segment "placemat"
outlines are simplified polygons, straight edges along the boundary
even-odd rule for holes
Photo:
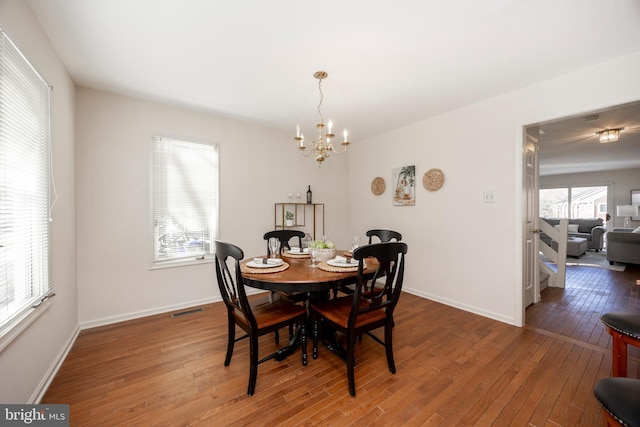
[[[318,268],[325,271],[332,272],[353,272],[358,270],[358,266],[357,264],[352,267],[335,267],[330,265],[325,262],[321,262],[318,264]]]
[[[286,257],[295,258],[308,258],[310,257],[309,253],[301,253],[303,254],[297,253],[292,253],[287,250],[285,251],[284,251],[282,255]]]
[[[287,262],[283,262],[283,264],[277,266],[265,268],[256,268],[250,267],[245,264],[241,264],[240,268],[243,273],[257,274],[270,273],[274,273],[283,271],[289,268],[289,264]]]

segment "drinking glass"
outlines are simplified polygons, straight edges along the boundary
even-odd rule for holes
[[[310,247],[309,250],[311,261],[311,266],[312,268],[316,268],[317,267],[316,263],[316,259],[319,252],[319,248],[315,245],[312,246],[314,247]]]
[[[271,254],[271,257],[276,258],[278,256],[280,248],[280,243],[279,239],[273,237],[269,239],[269,246]]]
[[[360,241],[359,236],[355,236],[353,237],[352,246],[352,252],[360,246]]]

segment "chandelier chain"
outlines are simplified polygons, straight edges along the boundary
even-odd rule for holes
[[[324,124],[324,121],[323,116],[321,111],[321,107],[323,102],[322,83],[322,79],[318,79],[319,97],[319,102],[317,110],[320,118],[320,123]]]

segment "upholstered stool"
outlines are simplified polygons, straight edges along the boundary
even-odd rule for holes
[[[569,236],[567,242],[567,256],[575,257],[578,258],[585,253],[588,249],[588,243],[587,239],[583,238]],[[556,241],[552,241],[552,248],[557,251],[558,249],[558,245]]]
[[[612,346],[612,377],[627,377],[627,344],[640,348],[640,314],[611,312],[602,316],[601,320],[607,328],[608,333],[612,335],[613,339]]]
[[[608,426],[640,426],[640,379],[626,378],[605,378],[596,383],[593,390],[595,396],[604,410]]]

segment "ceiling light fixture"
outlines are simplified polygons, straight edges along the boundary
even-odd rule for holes
[[[624,128],[620,128],[618,129],[607,129],[596,133],[596,135],[599,135],[599,142],[602,143],[617,142],[620,138],[620,131]]]
[[[322,85],[322,80],[328,76],[328,73],[324,71],[318,71],[313,75],[318,81],[318,85],[320,96],[320,100],[317,109],[321,121],[315,126],[318,130],[318,136],[316,140],[313,140],[311,146],[307,147],[304,144],[304,137],[300,130],[300,126],[297,124],[295,140],[298,149],[307,157],[312,154],[320,166],[324,160],[328,158],[332,152],[339,154],[345,153],[350,143],[347,138],[348,134],[346,128],[343,133],[342,151],[337,151],[333,146],[331,139],[335,136],[332,132],[333,123],[330,118],[327,125],[328,128],[327,133],[323,135],[323,130],[325,126],[321,108],[323,100]]]

